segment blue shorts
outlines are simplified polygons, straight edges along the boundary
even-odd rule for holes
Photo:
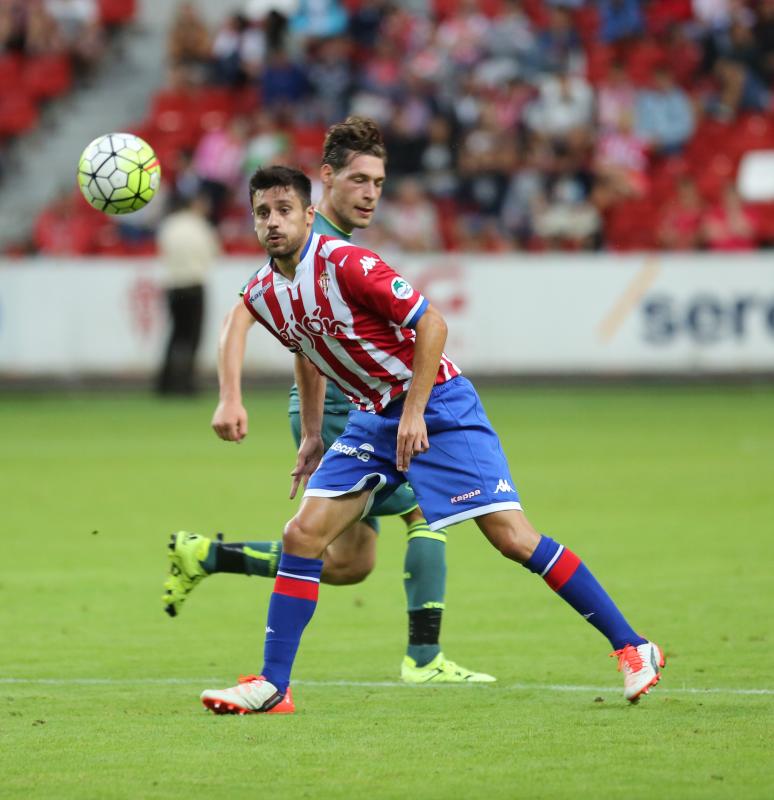
[[[379,516],[405,515],[417,507],[417,502],[412,489],[407,482],[396,489],[394,493],[386,497],[383,502],[378,502],[373,505],[365,521],[376,533],[380,532]],[[342,413],[325,412],[323,416],[322,435],[324,445],[327,449],[344,433],[350,412]],[[301,436],[301,428],[300,413],[291,410],[289,414],[292,432],[297,448],[300,444]]]
[[[327,452],[309,481],[305,496],[337,497],[367,488],[372,490],[363,515],[367,515],[374,503],[380,503],[408,478],[431,530],[496,511],[522,508],[498,437],[487,418],[473,384],[461,376],[433,388],[425,413],[430,449],[412,458],[407,475],[398,471],[395,466],[397,431],[403,404],[399,401],[391,404],[380,414],[352,410],[344,431]]]

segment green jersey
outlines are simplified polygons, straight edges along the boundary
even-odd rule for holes
[[[324,407],[324,413],[346,414],[355,407],[338,387],[337,387],[328,379]],[[313,232],[349,241],[352,235],[343,231],[318,211],[316,211],[313,226]],[[297,386],[294,382],[290,390],[289,401],[289,413],[299,413],[300,405]]]

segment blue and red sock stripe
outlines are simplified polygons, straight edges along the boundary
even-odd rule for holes
[[[580,558],[574,553],[561,545],[541,575],[549,586],[549,587],[558,592],[570,579],[574,575],[581,563]]]
[[[319,578],[307,576],[301,576],[286,572],[278,571],[275,579],[274,590],[275,593],[306,600],[317,601],[319,592]]]

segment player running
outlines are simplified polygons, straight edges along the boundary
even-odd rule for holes
[[[302,483],[307,487],[299,510],[284,529],[283,550],[268,611],[263,672],[227,689],[203,691],[201,701],[216,713],[247,713],[290,710],[288,690],[293,662],[304,630],[316,606],[325,548],[409,478],[432,531],[471,518],[499,552],[535,573],[609,640],[624,676],[624,697],[633,703],[658,682],[664,659],[659,646],[638,635],[578,556],[549,537],[538,534],[524,515],[504,453],[472,385],[443,351],[448,328],[440,313],[374,253],[314,232],[310,182],[303,173],[283,166],[258,170],[251,179],[250,189],[258,237],[271,259],[255,276],[225,320],[219,358],[221,397],[215,427],[221,438],[238,441],[246,427],[247,415],[240,398],[242,360],[248,332],[256,320],[294,353],[302,413],[302,439],[290,494]],[[357,406],[344,431],[323,457],[323,375],[336,384]]]
[[[366,518],[355,523],[325,550],[321,580],[329,584],[352,584],[363,580],[374,568],[379,516],[400,515],[406,524],[407,547],[404,565],[404,585],[408,608],[408,647],[401,666],[401,679],[410,683],[458,683],[495,681],[493,676],[464,668],[444,657],[439,641],[445,597],[446,567],[445,559],[446,529],[430,530],[410,486],[405,482],[388,498],[373,507]],[[379,129],[371,119],[351,116],[345,122],[332,126],[326,134],[320,175],[323,187],[322,198],[314,216],[313,231],[349,241],[354,229],[368,227],[379,200],[385,178],[386,153]],[[163,598],[166,612],[175,617],[190,591],[205,577],[218,571],[275,578],[282,551],[282,541],[246,542],[224,542],[181,531],[173,536],[170,546],[170,567]],[[325,389],[322,440],[327,450],[343,432],[353,404],[331,380]],[[297,448],[301,443],[303,425],[296,383],[290,391],[289,417]],[[215,412],[214,425],[219,424],[223,402]],[[238,438],[246,435],[246,426]]]

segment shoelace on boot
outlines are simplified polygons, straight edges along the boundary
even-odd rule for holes
[[[632,672],[637,672],[643,668],[643,660],[637,649],[631,645],[626,645],[625,647],[610,654],[610,657],[618,657],[618,671],[621,672],[626,663]]]

